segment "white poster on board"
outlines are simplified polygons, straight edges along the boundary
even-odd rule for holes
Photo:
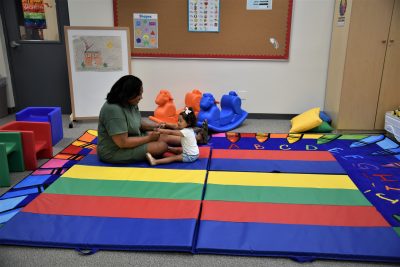
[[[112,86],[120,77],[130,74],[131,62],[129,28],[123,27],[84,27],[65,27],[65,34],[70,85],[70,92],[72,112],[72,119],[89,119],[98,117],[101,108],[105,101],[106,97]]]
[[[189,32],[219,32],[220,20],[220,0],[188,0],[188,28]]]
[[[247,10],[272,10],[272,0],[247,0]]]

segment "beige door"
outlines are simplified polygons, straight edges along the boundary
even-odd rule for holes
[[[377,112],[375,124],[375,129],[384,129],[384,120],[385,112],[396,109],[400,106],[400,0],[395,0],[391,23],[385,60],[383,72]]]
[[[348,43],[343,81],[342,93],[340,102],[338,128],[341,129],[352,129],[367,130],[374,129],[376,113],[378,101],[387,41],[389,32],[394,0],[353,0]]]

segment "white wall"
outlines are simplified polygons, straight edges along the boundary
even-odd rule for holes
[[[142,111],[150,111],[155,109],[154,99],[160,89],[169,89],[172,93],[178,107],[183,106],[185,93],[195,88],[212,93],[218,100],[224,94],[231,90],[237,91],[244,100],[242,107],[250,113],[295,114],[300,113],[312,107],[323,107],[324,103],[330,43],[332,21],[334,10],[334,0],[294,0],[290,50],[289,61],[215,60],[167,59],[148,59],[132,58],[132,72],[143,80],[145,93],[140,106]],[[71,26],[113,26],[113,15],[112,0],[68,0]]]

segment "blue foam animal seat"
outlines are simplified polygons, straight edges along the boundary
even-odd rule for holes
[[[211,124],[214,125],[219,121],[220,115],[220,111],[216,104],[218,103],[215,99],[213,95],[210,93],[204,93],[200,101],[200,110],[197,118],[198,120],[198,124],[200,127],[202,123],[205,119],[207,120],[209,125]]]
[[[212,94],[208,93],[203,94],[200,104],[200,111],[198,115],[198,126],[201,126],[202,122],[207,118],[209,130],[210,129],[216,132],[224,132],[229,131],[239,126],[247,117],[248,113],[241,109],[241,100],[239,96],[234,91],[230,91],[228,95],[223,95],[221,99],[221,111],[217,106],[217,102]]]
[[[62,116],[60,107],[27,107],[16,114],[16,121],[44,122],[50,123],[51,128],[52,144],[53,146],[63,139],[63,133]]]

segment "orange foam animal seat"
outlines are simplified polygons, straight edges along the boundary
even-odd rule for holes
[[[185,96],[185,104],[187,107],[191,107],[194,111],[196,115],[197,116],[200,110],[200,102],[202,97],[202,93],[201,91],[197,89],[193,89],[192,92],[188,92]],[[179,115],[183,110],[184,109],[180,109],[178,112]]]
[[[149,119],[156,122],[160,123],[161,122],[172,123],[176,124],[178,120],[178,115],[176,111],[176,107],[173,101],[173,99],[171,93],[167,90],[160,90],[160,91],[156,98],[155,102],[158,106],[154,112],[154,116],[149,116]]]
[[[183,111],[183,108],[178,110],[177,111],[171,93],[167,90],[160,90],[160,91],[156,98],[155,102],[158,106],[155,111],[153,116],[148,116],[151,120],[159,123],[164,122],[168,123],[177,124],[179,114]],[[200,110],[200,102],[202,97],[202,93],[199,89],[194,89],[190,92],[186,93],[185,98],[185,106],[192,107],[196,115],[196,117]]]

